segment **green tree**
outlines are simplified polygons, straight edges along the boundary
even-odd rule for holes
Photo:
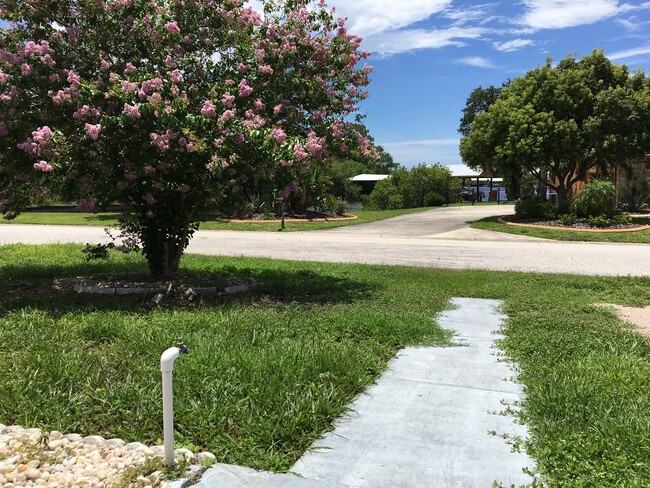
[[[367,207],[380,210],[402,208],[415,208],[438,204],[449,203],[457,200],[461,184],[453,178],[448,168],[437,163],[432,165],[421,164],[409,170],[401,167],[391,173],[391,178],[378,182],[373,191],[367,198]]]
[[[538,181],[556,191],[560,209],[567,210],[570,189],[576,182],[585,181],[589,170],[598,166],[605,173],[615,164],[624,163],[627,159],[644,155],[648,149],[649,103],[647,83],[642,74],[629,75],[627,67],[612,64],[600,50],[579,60],[569,56],[553,66],[550,58],[545,64],[512,81],[502,91],[501,96],[487,111],[476,116],[466,136],[462,138],[460,146],[462,159],[471,167],[492,168],[505,174],[511,174],[518,169],[533,174]]]
[[[487,112],[490,106],[496,102],[500,98],[502,89],[491,85],[486,88],[479,86],[472,91],[467,99],[465,108],[462,111],[464,116],[460,119],[459,132],[464,136],[469,135],[472,123],[478,114]]]

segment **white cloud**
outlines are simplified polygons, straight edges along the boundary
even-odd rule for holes
[[[450,27],[452,28],[438,30],[410,29],[398,31],[390,31],[365,38],[363,44],[363,48],[383,55],[390,55],[420,49],[427,49],[439,48],[447,46],[461,46],[465,45],[464,40],[481,38],[486,32],[486,29],[475,27],[461,28],[463,27]]]
[[[616,15],[628,9],[628,5],[619,6],[618,0],[522,0],[527,10],[523,19],[524,24],[532,28],[543,29],[563,28],[591,24]]]
[[[414,141],[390,142],[380,142],[379,144],[387,151],[391,154],[395,161],[407,167],[411,167],[421,163],[432,163],[439,162],[452,164],[461,162],[459,152],[459,139],[433,139]]]
[[[486,68],[495,68],[491,61],[485,58],[478,56],[469,57],[461,58],[455,61],[458,64],[463,64],[475,67]]]
[[[493,43],[493,47],[497,50],[505,52],[509,52],[516,51],[525,47],[530,46],[535,44],[535,41],[528,39],[515,39],[508,41],[499,43],[497,42]]]
[[[442,17],[453,21],[455,25],[464,25],[468,23],[472,23],[485,24],[485,23],[495,19],[495,17],[490,14],[496,6],[495,2],[487,4],[481,4],[465,7],[459,9],[449,8],[441,13]]]
[[[356,0],[354,1],[341,1],[336,7],[336,14],[343,17],[349,17],[348,30],[363,37],[400,29],[427,19],[433,15],[441,12],[451,5],[451,0]]]
[[[640,47],[616,52],[609,54],[607,54],[607,58],[611,60],[611,61],[615,61],[623,59],[627,59],[639,56],[650,54],[650,46],[646,46],[644,47]]]

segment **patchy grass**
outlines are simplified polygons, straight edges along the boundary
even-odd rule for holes
[[[214,299],[194,306],[164,302],[154,308],[142,298],[115,299],[74,295],[50,296],[46,286],[54,277],[146,270],[142,258],[115,254],[109,262],[85,262],[77,245],[14,246],[0,247],[0,402],[0,422],[123,438],[128,441],[154,442],[161,437],[159,355],[181,335],[193,350],[175,363],[176,424],[177,442],[191,448],[212,450],[220,461],[279,471],[287,470],[314,439],[330,428],[332,420],[343,413],[351,399],[375,379],[398,348],[411,344],[449,344],[449,334],[436,325],[434,318],[452,296],[504,299],[507,314],[505,352],[519,363],[527,397],[522,414],[533,435],[527,446],[549,486],[649,486],[650,482],[650,339],[626,330],[611,311],[592,305],[601,302],[638,306],[650,304],[649,278],[607,278],[496,272],[273,261],[264,259],[186,256],[182,262],[184,274],[253,276],[260,284],[251,298]]]
[[[472,223],[470,227],[479,229],[548,239],[566,241],[610,242],[633,243],[650,243],[650,230],[634,232],[582,232],[567,230],[545,229],[527,227],[509,226],[498,222],[498,217],[488,217]],[[635,217],[632,222],[642,225],[650,225],[650,217]]]
[[[8,221],[0,219],[0,223],[11,224],[66,225],[99,226],[117,226],[120,213],[110,213],[88,214],[77,212],[24,212],[12,221]],[[423,212],[432,209],[431,207],[423,208],[376,211],[355,211],[354,213],[358,218],[354,220],[318,222],[287,222],[284,231],[288,232],[318,230],[367,223],[407,214]],[[266,231],[281,231],[280,224],[276,222],[247,223],[243,222],[222,222],[215,220],[217,215],[208,215],[201,223],[200,228],[206,230]]]

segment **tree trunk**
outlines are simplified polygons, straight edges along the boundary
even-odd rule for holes
[[[556,189],[557,197],[557,205],[560,213],[568,213],[569,209],[569,200],[568,198],[569,190],[564,184],[559,184]]]

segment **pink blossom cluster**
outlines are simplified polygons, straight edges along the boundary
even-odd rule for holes
[[[94,141],[96,141],[99,137],[101,130],[101,125],[97,124],[93,124],[87,123],[85,125],[85,131],[88,136]]]
[[[168,129],[163,134],[151,133],[149,134],[151,141],[152,145],[153,145],[163,152],[169,151],[170,147],[170,142],[176,138],[176,133]]]
[[[132,104],[125,103],[127,104],[124,104],[123,112],[128,116],[132,118],[140,118],[141,116],[139,105],[135,104],[135,103],[131,105]]]
[[[203,105],[201,109],[201,114],[205,117],[215,117],[217,113],[216,108],[214,104],[207,100],[205,100]]]
[[[47,162],[43,160],[33,164],[34,169],[47,173],[52,171],[52,166]]]

